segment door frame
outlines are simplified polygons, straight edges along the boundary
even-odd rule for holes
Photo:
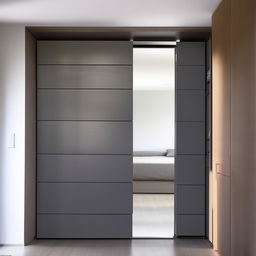
[[[211,35],[211,28],[209,27],[152,27],[41,27],[31,26],[29,27],[25,27],[25,79],[25,137],[25,205],[24,209],[25,213],[24,241],[25,245],[30,244],[35,239],[36,229],[36,135],[36,51],[36,41],[39,40],[122,40],[155,41],[195,40],[206,40]]]

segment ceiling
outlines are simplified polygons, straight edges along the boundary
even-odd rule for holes
[[[145,91],[146,90],[173,90],[175,83],[175,66],[175,52],[174,48],[134,48],[133,53],[133,90]]]
[[[131,0],[90,0],[4,0],[0,0],[0,23],[18,23],[30,26],[156,26],[191,27],[200,27],[211,26],[211,16],[221,0]]]

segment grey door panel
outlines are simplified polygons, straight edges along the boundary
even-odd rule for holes
[[[132,91],[122,90],[52,90],[39,90],[37,93],[38,107],[37,116],[38,120],[132,120]]]
[[[205,186],[203,185],[177,185],[176,188],[177,197],[176,198],[177,214],[205,214]]]
[[[132,62],[133,54],[131,41],[38,41],[37,54],[37,184],[37,238],[131,238],[132,234],[132,93]]]
[[[132,215],[55,215],[39,214],[37,217],[37,237],[40,238],[130,238],[132,235]]]
[[[177,110],[176,108],[177,114],[177,121],[200,121],[204,122],[205,120],[205,91],[201,90],[178,90],[176,95],[177,99],[176,98],[177,104],[176,103]]]
[[[205,226],[206,202],[206,172],[206,133],[206,108],[205,104],[206,98],[206,78],[205,57],[206,47],[205,42],[188,42],[178,42],[176,50],[177,57],[176,68],[176,142],[175,169],[175,177],[176,189],[175,198],[176,202],[175,209],[175,234],[178,236],[204,236],[206,231]]]
[[[178,44],[177,51],[177,65],[200,65],[204,66],[205,64],[205,42],[181,42]]]
[[[132,154],[132,122],[87,122],[49,121],[40,121],[37,126],[38,132],[38,138],[37,153],[70,154]]]
[[[132,182],[132,155],[37,155],[37,180],[40,182]]]
[[[38,213],[49,213],[86,214],[131,214],[132,210],[132,183],[38,183],[38,193],[37,197],[38,203]]]
[[[176,178],[175,183],[178,184],[205,184],[205,156],[199,155],[177,155],[175,161]]]
[[[128,41],[38,41],[37,44],[38,49],[37,54],[37,63],[40,64],[127,64],[132,65],[132,42]]]
[[[177,150],[177,154],[205,154],[205,124],[200,122],[178,122],[177,125],[177,147],[176,152]]]
[[[110,66],[102,66],[94,65],[90,66],[86,65],[39,65],[37,69],[38,70],[37,81],[37,87],[40,88],[91,88],[102,88],[109,89],[113,88],[118,89],[132,89],[132,66],[116,66],[118,65]]]
[[[177,90],[183,89],[184,90],[188,89],[201,90],[205,90],[205,66],[177,66],[176,69],[176,86]]]
[[[204,236],[205,234],[205,215],[177,215],[176,221],[177,229],[179,232],[179,236]]]

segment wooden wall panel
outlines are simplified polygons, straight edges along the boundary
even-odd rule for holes
[[[213,101],[213,109],[212,116],[213,120],[212,133],[212,151],[213,188],[213,205],[211,206],[213,209],[213,240],[214,248],[218,250],[221,255],[226,256],[230,256],[230,212],[224,209],[223,206],[230,207],[230,193],[228,193],[229,189],[225,187],[227,183],[230,184],[230,177],[231,173],[230,169],[231,139],[231,93],[230,74],[231,70],[230,35],[230,1],[226,0],[218,7],[213,16],[212,41],[212,65],[213,79],[212,77],[213,89],[212,93]]]
[[[232,172],[231,187],[231,255],[236,256],[245,255],[250,256],[255,255],[256,249],[256,199],[256,128],[256,100],[255,102],[256,84],[256,0],[232,0],[231,5],[231,83],[232,87],[231,94],[231,104],[231,166]]]
[[[217,209],[219,218],[218,219],[217,225],[218,231],[218,251],[221,256],[229,256],[231,251],[230,241],[231,237],[231,228],[230,215],[231,217],[230,206],[231,201],[230,198],[230,178],[226,176],[221,174],[217,174],[217,187],[218,193],[217,195],[218,207]]]
[[[213,67],[213,106],[214,104],[213,112],[213,164],[219,163],[221,166],[218,171],[228,176],[230,175],[230,132],[231,118],[230,113],[231,109],[230,74],[231,70],[230,61],[231,56],[230,55],[230,5],[229,0],[222,3],[214,14],[213,18],[212,41]]]
[[[255,241],[256,237],[256,204],[255,200],[256,194],[256,149],[255,145],[256,131],[256,117],[255,113],[256,109],[255,98],[256,77],[255,73],[256,65],[256,2],[253,0],[225,0],[218,8],[213,17],[213,90],[214,102],[213,100],[214,117],[213,121],[214,127],[214,149],[213,154],[215,162],[222,163],[218,166],[217,187],[214,187],[217,192],[218,196],[216,201],[218,214],[213,215],[217,218],[218,227],[215,238],[220,242],[213,241],[214,245],[218,247],[220,256],[238,256],[243,255],[250,256],[255,255],[256,247]],[[226,140],[228,131],[230,141]],[[225,111],[227,106],[230,111]],[[226,190],[230,185],[230,191]]]

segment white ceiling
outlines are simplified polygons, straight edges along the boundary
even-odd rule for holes
[[[175,81],[175,67],[174,69],[175,61],[175,53],[174,48],[134,48],[133,53],[133,90],[169,90],[174,89]]]
[[[63,26],[187,26],[191,27],[196,26],[211,26],[211,15],[221,0],[106,0],[17,0],[0,0],[0,23],[19,23],[28,25]]]

